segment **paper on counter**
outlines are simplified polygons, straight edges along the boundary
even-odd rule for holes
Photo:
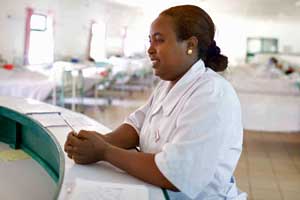
[[[21,160],[30,159],[31,157],[23,151],[21,150],[6,150],[4,151],[0,151],[0,161],[12,161]]]
[[[67,125],[64,121],[59,115],[58,113],[41,114],[36,113],[38,114],[34,114],[28,115],[32,118],[36,120],[40,123],[45,127],[54,126],[67,126]]]
[[[91,124],[88,121],[81,118],[71,116],[67,117],[66,116],[62,116],[58,113],[54,113],[56,112],[52,113],[36,113],[28,115],[29,116],[34,119],[38,121],[40,123],[45,127],[60,126],[68,126],[68,125],[65,121],[66,119],[67,121],[72,128],[76,127],[87,126]]]
[[[68,196],[67,194],[69,200],[149,200],[149,195],[148,190],[145,186],[141,185],[122,184],[103,182],[93,181],[81,179],[76,179],[74,187],[68,191]]]

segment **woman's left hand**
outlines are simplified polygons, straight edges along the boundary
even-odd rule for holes
[[[67,138],[67,140],[65,144],[65,148],[64,148],[69,157],[73,159],[77,164],[88,164],[100,161],[104,159],[104,155],[109,146],[111,145],[104,140],[102,135],[97,133],[98,132],[81,130],[78,134],[78,135],[73,134],[75,133],[70,132]]]

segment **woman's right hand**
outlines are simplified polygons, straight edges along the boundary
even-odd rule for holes
[[[88,131],[82,130],[77,134],[79,135],[76,135],[72,132],[70,132],[67,138],[67,140],[65,144],[65,150],[70,158],[71,158],[76,162],[74,163],[83,164],[88,164],[96,162],[103,160],[105,152],[110,145],[109,143],[105,141],[105,136],[102,135],[94,131]]]

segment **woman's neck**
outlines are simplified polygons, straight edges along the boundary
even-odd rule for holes
[[[171,80],[170,83],[170,89],[185,75],[191,68],[198,60],[194,59],[192,60],[191,60],[190,64],[188,64],[189,67],[174,80]]]

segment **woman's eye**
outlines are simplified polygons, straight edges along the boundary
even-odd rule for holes
[[[164,42],[164,39],[160,38],[156,38],[155,41],[159,43]]]
[[[149,42],[150,44],[155,43],[163,43],[165,40],[162,38],[153,38],[148,40],[150,41]]]

